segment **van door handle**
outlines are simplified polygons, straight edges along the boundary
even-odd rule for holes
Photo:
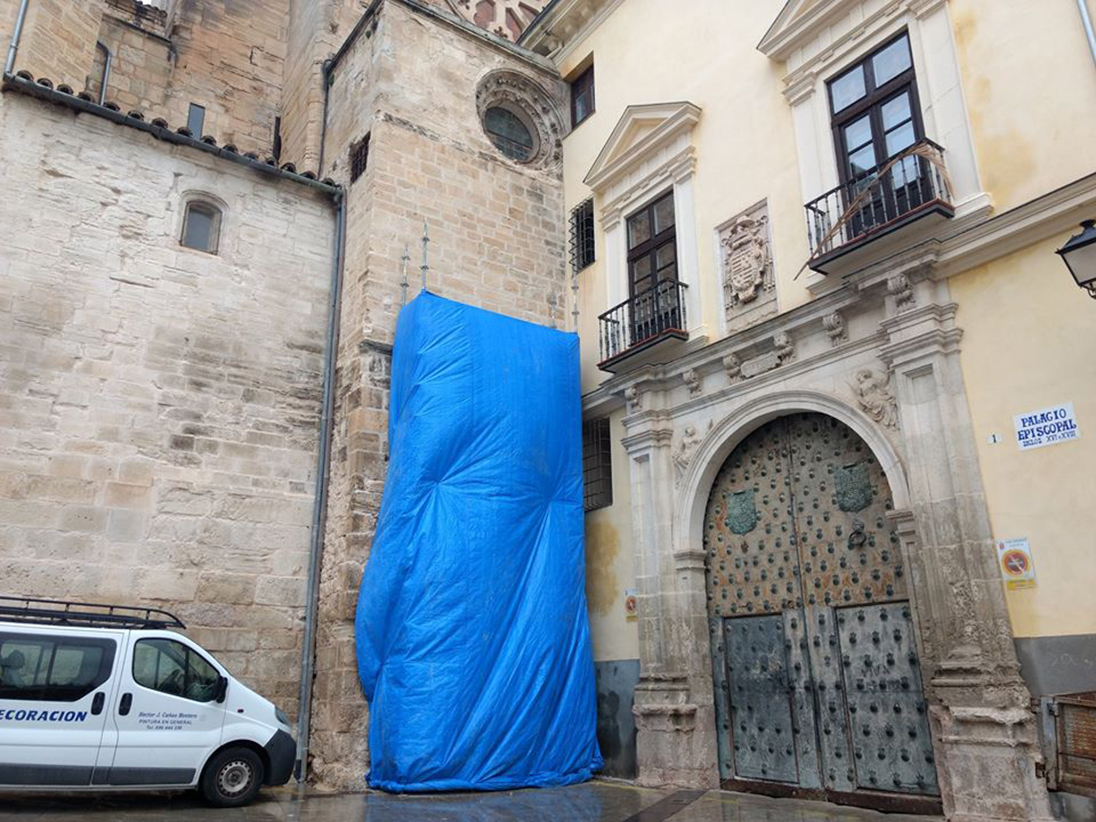
[[[118,713],[123,716],[128,715],[130,711],[132,702],[132,693],[126,693],[122,695],[119,705]]]
[[[92,715],[100,715],[103,709],[105,701],[105,695],[103,692],[99,692],[94,695],[91,710]]]

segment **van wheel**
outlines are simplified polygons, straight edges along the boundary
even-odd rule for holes
[[[210,804],[219,807],[235,807],[248,804],[257,794],[264,780],[264,768],[260,757],[253,751],[244,747],[233,747],[220,752],[211,759],[204,770],[199,786],[201,793]]]

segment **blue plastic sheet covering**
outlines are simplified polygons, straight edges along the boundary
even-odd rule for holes
[[[596,695],[584,589],[584,535],[581,463],[581,421],[577,336],[467,306],[424,292],[400,312],[393,355],[389,427],[390,461],[377,530],[360,589],[355,629],[359,674],[370,705],[370,786],[389,791],[493,790],[583,782],[603,764],[596,740]]]

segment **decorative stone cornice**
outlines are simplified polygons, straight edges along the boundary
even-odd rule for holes
[[[566,59],[576,46],[589,36],[624,0],[557,0],[549,3],[524,31],[517,42],[521,45],[539,54],[551,57],[558,62]]]
[[[691,132],[700,118],[701,108],[687,101],[636,105],[627,107],[583,181],[594,191],[602,191],[673,142],[679,135]],[[631,143],[630,139],[638,129],[649,129],[637,140]]]
[[[641,199],[646,191],[665,185],[668,180],[678,184],[695,171],[696,155],[694,147],[690,145],[655,169],[641,181],[604,203],[601,209],[601,220],[604,231],[609,231],[620,222],[626,209],[637,199]]]
[[[831,34],[833,24],[841,17],[849,14],[864,0],[789,0],[759,44],[758,49],[772,60],[789,61],[795,56],[797,63],[785,78],[785,97],[791,101],[796,101],[802,97],[804,84],[813,84],[818,74],[827,72],[835,62],[845,60],[846,52],[870,34],[885,26],[894,18],[906,11],[920,17],[927,15],[932,9],[948,0],[888,0],[832,41],[826,41],[825,47],[813,54],[809,54],[809,45],[824,33]],[[803,59],[796,55],[796,51],[802,51]]]

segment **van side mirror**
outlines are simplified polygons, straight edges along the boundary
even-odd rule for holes
[[[217,686],[215,701],[218,703],[223,703],[226,698],[228,686],[228,679],[223,676],[219,676]]]

